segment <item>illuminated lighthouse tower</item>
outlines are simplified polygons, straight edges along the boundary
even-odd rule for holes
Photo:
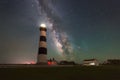
[[[47,42],[46,37],[46,30],[47,32],[46,25],[45,24],[41,24],[40,27],[40,35],[39,46],[38,53],[37,64],[43,64],[43,65],[47,64],[47,45],[46,40]]]

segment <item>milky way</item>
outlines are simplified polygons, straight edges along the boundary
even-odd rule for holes
[[[53,5],[54,0],[36,0],[36,2],[38,6],[39,15],[41,16],[41,21],[45,22],[47,24],[48,28],[50,31],[51,36],[55,45],[56,46],[59,53],[62,58],[62,59],[67,60],[74,60],[73,52],[73,48],[72,45],[69,40],[67,33],[65,31],[61,30],[60,25],[60,23],[62,23],[61,19],[57,13],[56,12],[54,8],[55,8],[54,3]]]

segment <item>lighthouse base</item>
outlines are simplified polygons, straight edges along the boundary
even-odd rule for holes
[[[47,55],[43,54],[39,54],[38,57],[37,64],[43,65],[47,65],[48,60],[47,59]]]

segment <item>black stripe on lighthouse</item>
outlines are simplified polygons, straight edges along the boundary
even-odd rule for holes
[[[47,54],[47,48],[39,47],[38,55],[39,54]]]
[[[40,41],[45,41],[46,42],[47,41],[45,36],[40,36]]]
[[[40,31],[47,31],[47,29],[46,28],[42,28],[41,26]]]

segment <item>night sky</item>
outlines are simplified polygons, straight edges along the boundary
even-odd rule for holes
[[[101,61],[112,58],[113,59],[120,59],[120,0],[43,0],[10,0],[0,0],[0,63],[25,63],[32,62],[32,61],[36,62],[37,58],[39,38],[39,25],[42,23],[46,23],[48,27],[50,25],[46,19],[46,17],[52,19],[52,24],[56,25],[52,31],[48,28],[47,36],[48,50],[48,58],[53,58],[53,57],[57,60],[62,60],[64,55],[69,57],[69,59],[67,57],[66,60],[74,60],[77,62],[80,62],[85,59],[96,58]],[[55,39],[60,41],[60,46],[56,47]],[[61,53],[59,49],[60,49],[61,45],[63,47],[61,48],[64,52]],[[67,41],[66,42],[62,42],[63,38]],[[61,35],[65,35],[62,37]],[[41,3],[44,2],[44,4]],[[45,7],[47,6],[48,8]]]

